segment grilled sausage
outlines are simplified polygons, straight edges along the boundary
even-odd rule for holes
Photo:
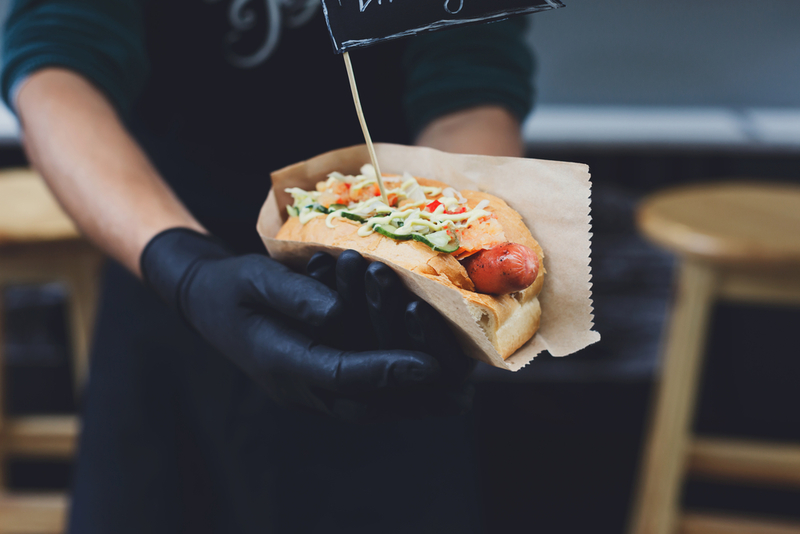
[[[515,243],[505,243],[491,248],[480,251],[466,258],[462,263],[473,282],[477,291],[482,293],[502,295],[523,290],[533,283],[539,273],[539,258],[531,249],[523,245]]]

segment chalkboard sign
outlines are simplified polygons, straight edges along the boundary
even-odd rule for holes
[[[356,48],[368,46],[377,42],[465,24],[495,21],[513,16],[564,7],[560,0],[322,0],[323,8],[335,51],[339,53]]]

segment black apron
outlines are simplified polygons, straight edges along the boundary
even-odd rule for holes
[[[321,532],[327,533],[476,532],[480,522],[470,424],[466,417],[360,426],[345,424],[320,416],[278,407],[234,365],[207,345],[123,268],[111,263],[105,275],[84,411],[84,423],[75,477],[70,531],[74,533],[248,533]],[[341,58],[333,55],[321,15],[299,29],[286,30],[274,55],[257,68],[243,69],[231,66],[225,42],[228,2],[152,3],[148,23],[153,75],[127,123],[158,169],[203,224],[239,252],[264,251],[254,228],[258,212],[269,190],[268,172],[324,151],[362,142]],[[407,142],[400,107],[402,80],[399,64],[402,42],[353,54],[366,112],[377,141]],[[186,16],[189,10],[204,13],[203,17]]]

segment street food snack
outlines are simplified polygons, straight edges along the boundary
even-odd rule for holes
[[[507,358],[534,335],[539,327],[541,310],[538,299],[544,280],[543,252],[517,212],[496,196],[476,191],[458,191],[439,181],[408,175],[384,175],[388,204],[381,199],[374,170],[371,165],[364,165],[359,175],[349,176],[336,172],[331,173],[311,191],[295,188],[285,189],[294,200],[287,208],[290,217],[277,234],[276,239],[314,243],[362,252],[388,261],[459,291],[468,304],[468,309],[502,357]]]

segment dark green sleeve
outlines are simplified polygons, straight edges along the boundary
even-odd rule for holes
[[[63,67],[80,73],[105,93],[120,112],[126,110],[143,85],[148,67],[144,39],[141,4],[139,0],[15,0],[5,25],[3,37],[2,98],[11,107],[12,91],[18,82],[34,71],[49,66]]]
[[[477,105],[498,104],[506,108],[521,120],[530,112],[533,102],[533,55],[524,38],[528,21],[523,16],[500,22],[476,25],[422,34],[411,39],[404,62],[407,83],[404,104],[409,127],[414,137],[431,120],[444,114]]]

